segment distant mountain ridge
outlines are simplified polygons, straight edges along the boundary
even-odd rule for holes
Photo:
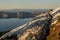
[[[48,9],[14,9],[10,10],[0,10],[2,12],[42,12],[50,10]]]

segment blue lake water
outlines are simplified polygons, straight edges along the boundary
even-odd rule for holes
[[[12,19],[0,19],[0,32],[5,31],[7,31],[17,27],[26,23],[32,20],[32,18],[28,18],[22,19],[14,18],[10,18]]]

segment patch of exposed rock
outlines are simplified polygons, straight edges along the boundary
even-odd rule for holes
[[[27,31],[22,34],[24,35],[22,35],[17,39],[20,40],[38,40],[36,38],[38,34],[42,28],[37,26],[38,27],[32,27],[32,28],[27,30]]]

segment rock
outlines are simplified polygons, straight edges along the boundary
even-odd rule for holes
[[[38,40],[36,39],[38,34],[41,29],[41,27],[37,27],[39,26],[35,27],[31,27],[33,28],[27,30],[27,31],[22,34],[24,35],[22,35],[17,39],[20,40]]]

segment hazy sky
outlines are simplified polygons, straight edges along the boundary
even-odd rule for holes
[[[53,8],[60,7],[60,0],[0,0],[0,9],[46,9]]]

